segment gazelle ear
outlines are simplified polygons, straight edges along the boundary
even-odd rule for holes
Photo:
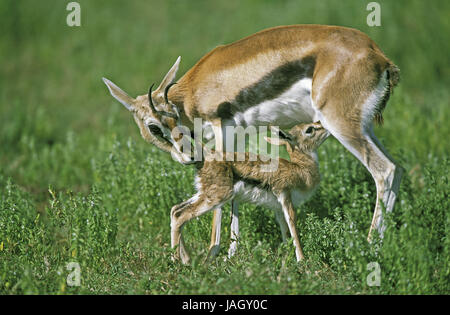
[[[278,145],[278,146],[282,145],[286,145],[287,143],[288,142],[284,140],[279,138],[273,138],[265,136],[264,135],[264,139],[269,143],[273,145]]]
[[[157,89],[157,91],[164,91],[165,88],[171,83],[175,80],[176,76],[179,66],[181,60],[181,56],[179,56],[174,64],[166,75]]]
[[[102,78],[103,82],[105,83],[108,88],[111,95],[117,100],[125,106],[129,111],[133,111],[134,109],[133,104],[135,100],[131,97],[125,92],[112,82],[106,78]]]

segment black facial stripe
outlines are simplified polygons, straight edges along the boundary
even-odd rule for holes
[[[286,63],[281,66],[276,68],[252,85],[241,90],[232,102],[225,102],[218,105],[218,116],[223,119],[231,119],[235,113],[244,111],[248,108],[261,103],[264,101],[274,99],[280,95],[298,81],[303,78],[311,75],[314,65],[313,57],[305,57],[307,58]]]

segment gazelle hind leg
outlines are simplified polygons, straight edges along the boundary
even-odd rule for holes
[[[368,241],[371,241],[373,234],[373,230],[377,229],[382,239],[385,228],[382,215],[382,202],[388,212],[392,211],[398,191],[403,171],[401,167],[394,162],[388,155],[386,151],[375,136],[372,129],[372,123],[367,123],[367,127],[361,126],[356,126],[350,122],[346,125],[341,122],[339,124],[335,123],[339,118],[335,116],[330,119],[325,115],[322,114],[321,121],[324,127],[342,144],[367,168],[374,180],[376,185],[377,193],[376,203],[373,217],[368,236]],[[340,117],[344,122],[346,117]]]
[[[312,104],[318,118],[324,127],[360,161],[368,170],[375,181],[377,192],[377,198],[372,222],[367,239],[372,240],[373,229],[377,229],[382,238],[385,229],[382,216],[382,202],[385,206],[387,211],[392,211],[398,191],[403,169],[394,162],[375,136],[372,129],[374,114],[379,112],[379,107],[390,92],[389,69],[383,71],[380,75],[376,69],[378,55],[374,54],[372,59],[363,58],[344,68],[337,69],[337,75],[329,80],[321,81],[321,78],[327,78],[328,73],[326,70],[316,74],[316,86],[313,81]]]
[[[234,256],[237,248],[237,246],[239,235],[239,210],[238,212],[239,203],[234,198],[231,203],[231,234],[230,238],[231,238],[230,246],[228,252],[228,258],[230,258]]]
[[[384,160],[389,160],[388,165],[388,172],[378,172],[377,176],[381,175],[381,178],[377,184],[377,202],[378,204],[380,197],[385,207],[386,212],[392,212],[398,193],[402,176],[404,171],[402,167],[396,164],[379,141],[374,135],[372,127],[369,128],[368,134],[370,146],[377,148],[380,154],[384,155]],[[373,228],[377,230],[381,238],[383,237],[386,227],[383,221],[381,209],[381,205],[377,204],[369,233],[368,240],[371,241]],[[381,190],[380,196],[378,196],[378,191]]]

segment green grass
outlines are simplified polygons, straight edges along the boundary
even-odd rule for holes
[[[81,1],[82,27],[73,29],[66,25],[66,1],[3,0],[0,4],[0,210],[0,294],[148,293],[153,294],[330,294],[450,294],[450,219],[448,170],[449,166],[449,76],[449,1],[378,1],[382,8],[382,27],[366,26],[366,1],[179,1]],[[314,198],[298,210],[298,228],[307,260],[298,265],[292,245],[280,245],[281,239],[272,211],[246,204],[241,211],[241,239],[236,257],[223,262],[229,242],[229,206],[225,208],[222,250],[218,259],[210,265],[202,264],[208,247],[211,213],[189,223],[185,229],[186,242],[191,250],[193,265],[185,266],[171,262],[169,215],[171,206],[192,195],[194,168],[180,165],[142,140],[131,116],[110,96],[100,78],[106,76],[133,95],[144,94],[149,84],[160,80],[179,54],[183,56],[180,73],[184,73],[204,54],[219,44],[228,43],[267,27],[298,23],[334,24],[355,27],[370,35],[402,71],[402,80],[384,112],[385,125],[375,131],[391,153],[407,170],[394,212],[388,216],[388,227],[382,247],[370,246],[366,240],[375,200],[375,188],[369,173],[334,139],[328,140],[318,151],[323,182]],[[73,261],[81,265],[81,287],[66,286],[66,264]],[[381,268],[381,286],[372,288],[366,284],[369,262],[378,262]]]

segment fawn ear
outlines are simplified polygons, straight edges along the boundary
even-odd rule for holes
[[[164,91],[166,87],[170,84],[174,82],[179,66],[181,60],[181,56],[179,56],[174,64],[168,72],[157,89],[157,91]]]
[[[273,138],[265,136],[264,135],[264,139],[269,143],[273,145],[277,145],[279,146],[288,144],[286,143],[288,142],[280,138]]]
[[[295,142],[291,134],[288,133],[275,126],[270,126],[271,132],[273,134],[278,134],[278,138],[270,138],[266,139],[269,143],[277,145],[285,145],[287,146],[289,144],[291,148],[295,148]]]
[[[278,134],[280,138],[290,141],[292,140],[292,137],[289,133],[285,132],[279,128],[275,126],[270,126],[270,129],[272,133],[274,133]]]
[[[131,97],[125,92],[112,82],[106,78],[102,78],[103,82],[105,83],[108,88],[109,91],[112,96],[126,107],[129,111],[133,111],[134,109],[133,104],[135,100]]]

